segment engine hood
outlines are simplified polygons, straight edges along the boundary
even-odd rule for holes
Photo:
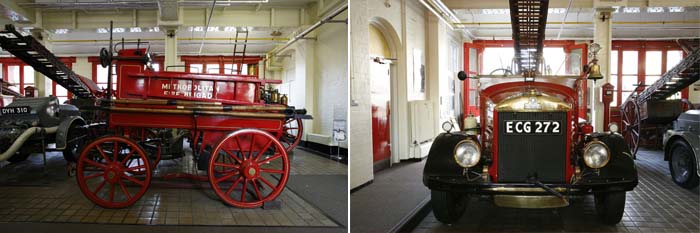
[[[495,110],[499,112],[550,112],[554,111],[559,112],[564,112],[568,111],[572,108],[571,104],[566,102],[558,97],[544,93],[534,88],[531,88],[518,93],[513,94],[496,103],[495,104]]]

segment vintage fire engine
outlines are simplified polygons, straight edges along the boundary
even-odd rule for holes
[[[183,157],[183,139],[187,139],[192,150],[195,171],[188,173],[159,173],[159,179],[188,178],[200,181],[208,181],[217,196],[226,204],[243,208],[254,208],[276,199],[284,189],[290,173],[289,151],[297,144],[301,134],[301,118],[310,118],[305,110],[287,106],[285,98],[269,85],[282,83],[278,80],[263,80],[254,75],[233,74],[229,75],[197,74],[181,72],[157,72],[150,68],[151,56],[145,42],[123,42],[113,46],[110,33],[110,47],[99,52],[102,67],[115,66],[118,87],[112,91],[112,69],[108,69],[108,90],[101,90],[91,80],[74,73],[31,36],[22,35],[10,24],[0,34],[2,47],[73,93],[81,103],[81,110],[90,108],[91,123],[86,131],[88,136],[77,158],[77,182],[84,195],[95,204],[107,208],[123,208],[131,205],[144,195],[155,175],[154,171],[160,161]],[[47,111],[44,105],[30,108],[37,111]],[[199,175],[198,170],[206,170],[206,175]],[[127,49],[124,45],[135,46]]]
[[[511,12],[515,42],[514,75],[502,76],[489,75],[476,77],[479,81],[480,120],[468,116],[464,125],[465,131],[454,132],[450,123],[443,125],[445,132],[436,137],[429,152],[423,174],[423,182],[431,191],[431,204],[436,218],[443,223],[456,222],[462,215],[471,196],[486,196],[492,199],[497,206],[520,208],[554,208],[568,206],[572,196],[594,195],[596,211],[603,223],[614,224],[620,221],[624,211],[626,192],[632,190],[638,183],[637,171],[629,149],[621,135],[615,132],[593,132],[593,127],[588,123],[580,121],[578,100],[583,91],[581,86],[587,77],[594,80],[601,77],[595,56],[587,67],[588,75],[574,76],[543,76],[542,51],[546,18],[547,1],[530,1],[526,4],[519,4],[526,1],[511,1]],[[463,80],[468,77],[461,71],[459,77]],[[523,25],[517,22],[530,22]]]

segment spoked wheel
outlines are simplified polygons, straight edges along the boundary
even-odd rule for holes
[[[301,119],[291,118],[286,121],[282,131],[282,136],[280,137],[280,141],[289,154],[300,142],[303,131],[303,124]]]
[[[95,204],[105,208],[123,208],[131,205],[143,196],[150,184],[151,178],[151,170],[148,158],[143,149],[136,143],[128,138],[117,136],[107,136],[98,139],[85,146],[80,155],[77,165],[77,180],[80,188],[84,195]],[[136,160],[140,160],[140,163],[132,163]]]
[[[625,102],[621,109],[623,131],[623,134],[625,141],[629,147],[630,151],[636,160],[636,153],[638,149],[641,129],[641,119],[639,107],[634,99],[629,101]]]
[[[210,183],[216,194],[227,204],[242,208],[253,208],[260,207],[264,203],[273,200],[281,193],[285,186],[290,172],[290,166],[286,150],[276,138],[266,132],[255,129],[242,129],[228,135],[216,146],[209,161],[208,174]]]

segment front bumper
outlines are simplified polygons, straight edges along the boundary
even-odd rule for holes
[[[500,183],[486,182],[482,180],[476,181],[469,181],[463,177],[433,176],[423,176],[423,183],[431,190],[435,190],[468,194],[489,195],[554,195],[534,183]],[[563,195],[586,195],[595,193],[599,193],[621,191],[629,191],[638,185],[638,180],[629,180],[608,178],[606,179],[582,179],[573,184],[543,184]]]

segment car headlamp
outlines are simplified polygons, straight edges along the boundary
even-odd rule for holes
[[[618,133],[619,131],[619,127],[617,123],[613,122],[612,122],[610,123],[609,123],[608,127],[610,131],[610,132],[614,133]]]
[[[596,169],[606,166],[610,159],[610,151],[608,147],[602,142],[598,141],[592,141],[585,146],[583,156],[584,161],[587,166]]]
[[[468,139],[461,141],[455,146],[454,153],[454,158],[456,163],[462,167],[467,168],[477,165],[480,160],[480,147],[475,141]]]
[[[54,117],[56,116],[56,106],[54,105],[50,105],[46,108],[46,112],[49,116]]]

